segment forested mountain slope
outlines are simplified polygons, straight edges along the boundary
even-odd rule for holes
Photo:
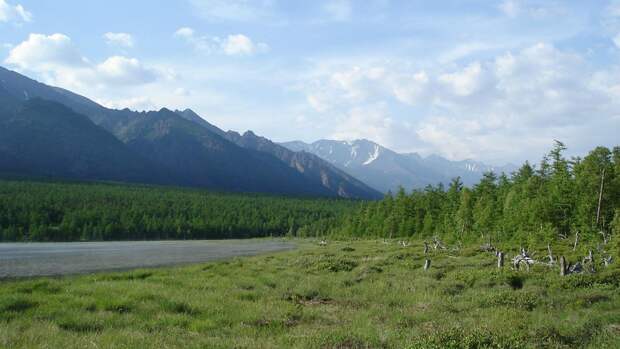
[[[149,112],[136,112],[128,109],[118,110],[106,108],[86,98],[66,90],[46,85],[0,67],[0,98],[6,99],[0,108],[9,112],[16,109],[21,103],[37,98],[56,102],[66,106],[71,115],[82,114],[126,144],[127,154],[116,158],[135,156],[144,160],[133,162],[136,169],[128,172],[126,178],[145,178],[145,182],[168,183],[185,186],[196,186],[227,191],[260,192],[292,195],[331,196],[368,199],[379,198],[381,195],[350,176],[340,172],[318,158],[305,162],[307,169],[320,162],[319,171],[302,171],[299,166],[293,166],[289,158],[295,158],[294,154],[284,148],[280,147],[283,152],[288,154],[285,160],[280,153],[240,145],[226,133],[206,121],[189,109],[174,112],[167,109]],[[126,177],[110,174],[117,170],[107,168],[102,164],[94,166],[99,160],[87,158],[92,152],[81,154],[80,159],[69,159],[77,153],[68,151],[64,162],[89,163],[89,170],[85,172],[75,168],[64,172],[57,169],[46,169],[52,162],[41,162],[39,171],[49,175],[74,178],[119,180]],[[21,173],[23,168],[8,150],[0,150],[0,160],[6,169]],[[28,146],[27,129],[11,137],[11,148]],[[29,151],[38,152],[39,157],[45,158],[48,151],[45,147],[33,145]],[[52,121],[39,114],[38,122]],[[53,137],[57,129],[51,128],[48,137]],[[89,142],[89,138],[79,138],[84,142]],[[140,172],[145,172],[147,177],[141,177]],[[47,127],[42,123],[38,127]],[[117,166],[122,172],[123,166]]]

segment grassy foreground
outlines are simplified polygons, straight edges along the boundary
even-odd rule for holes
[[[421,241],[406,247],[380,241],[331,242],[325,247],[309,241],[300,241],[296,251],[181,267],[55,278],[43,278],[0,282],[0,346],[10,348],[133,348],[140,347],[163,348],[268,348],[279,347],[340,348],[468,348],[570,347],[620,348],[620,269],[617,264],[597,273],[560,277],[556,269],[538,266],[529,271],[497,270],[495,256],[472,247],[455,252],[431,252],[432,265],[429,271],[423,271],[424,256]]]

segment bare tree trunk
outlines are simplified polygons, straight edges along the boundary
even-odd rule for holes
[[[595,271],[595,263],[592,250],[589,250],[588,256],[585,258],[584,258],[583,262],[584,266],[588,263],[590,268],[590,272],[594,273]]]
[[[555,260],[553,256],[550,244],[547,245],[548,249],[549,257],[548,255],[549,259],[549,263],[551,264],[554,264],[555,262]]]
[[[429,247],[427,242],[425,240],[424,245],[424,253],[425,255],[428,254]]]
[[[426,259],[425,261],[424,268],[425,271],[429,269],[431,264],[431,260],[430,259]]]
[[[500,251],[499,253],[498,251],[498,265],[497,263],[498,268],[503,268],[504,264],[504,253]]]
[[[575,236],[575,240],[574,244],[573,251],[575,251],[578,244],[579,238],[579,233],[580,232],[576,231]]]
[[[597,227],[599,226],[600,214],[602,199],[603,190],[604,184],[605,168],[603,168],[601,178],[600,188],[598,202],[596,219],[596,223]]]
[[[564,256],[561,256],[560,259],[560,276],[565,276],[567,271],[566,261]]]

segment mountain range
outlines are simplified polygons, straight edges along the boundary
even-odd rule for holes
[[[316,196],[364,199],[379,199],[386,192],[402,186],[407,189],[420,188],[429,184],[446,183],[453,177],[460,176],[466,185],[475,184],[486,170],[510,172],[514,167],[495,168],[470,160],[453,162],[438,156],[421,157],[417,154],[400,154],[368,140],[358,140],[349,142],[322,140],[309,144],[297,141],[279,144],[248,131],[242,134],[232,131],[225,131],[210,123],[190,109],[139,112],[128,109],[111,109],[70,91],[38,82],[16,72],[0,67],[0,174],[10,175],[128,182],[208,188],[221,191],[266,193],[301,196]]]
[[[249,133],[242,135],[223,131],[205,121],[191,110],[174,111],[164,108],[158,111],[138,112],[127,109],[119,110],[106,108],[89,99],[64,89],[43,84],[12,71],[0,67],[0,172],[5,174],[93,180],[104,180],[201,187],[224,191],[271,193],[275,194],[372,199],[381,198],[382,194],[318,157],[309,153],[296,154],[284,147]]]
[[[336,167],[353,176],[382,192],[395,191],[401,186],[408,190],[422,188],[430,184],[449,183],[454,177],[460,177],[464,184],[469,186],[478,182],[484,172],[491,171],[498,173],[510,173],[517,168],[512,165],[494,167],[472,160],[452,161],[436,155],[423,157],[416,153],[398,153],[371,141],[363,139],[352,141],[320,140],[310,144],[299,141],[286,142],[281,144],[291,150],[297,152],[305,152],[314,154],[326,160]]]

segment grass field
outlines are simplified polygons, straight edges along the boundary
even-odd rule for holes
[[[431,267],[427,272],[421,269],[425,259],[421,240],[403,248],[394,241],[387,245],[381,241],[330,242],[325,247],[308,240],[300,240],[295,251],[190,266],[82,276],[5,281],[0,282],[0,346],[8,348],[137,348],[290,348],[496,348],[563,347],[620,348],[620,268],[615,264],[596,273],[559,277],[559,270],[537,265],[529,271],[512,271],[508,266],[498,271],[494,255],[473,247],[449,252],[430,251]],[[566,252],[562,246],[553,246],[560,253]]]

